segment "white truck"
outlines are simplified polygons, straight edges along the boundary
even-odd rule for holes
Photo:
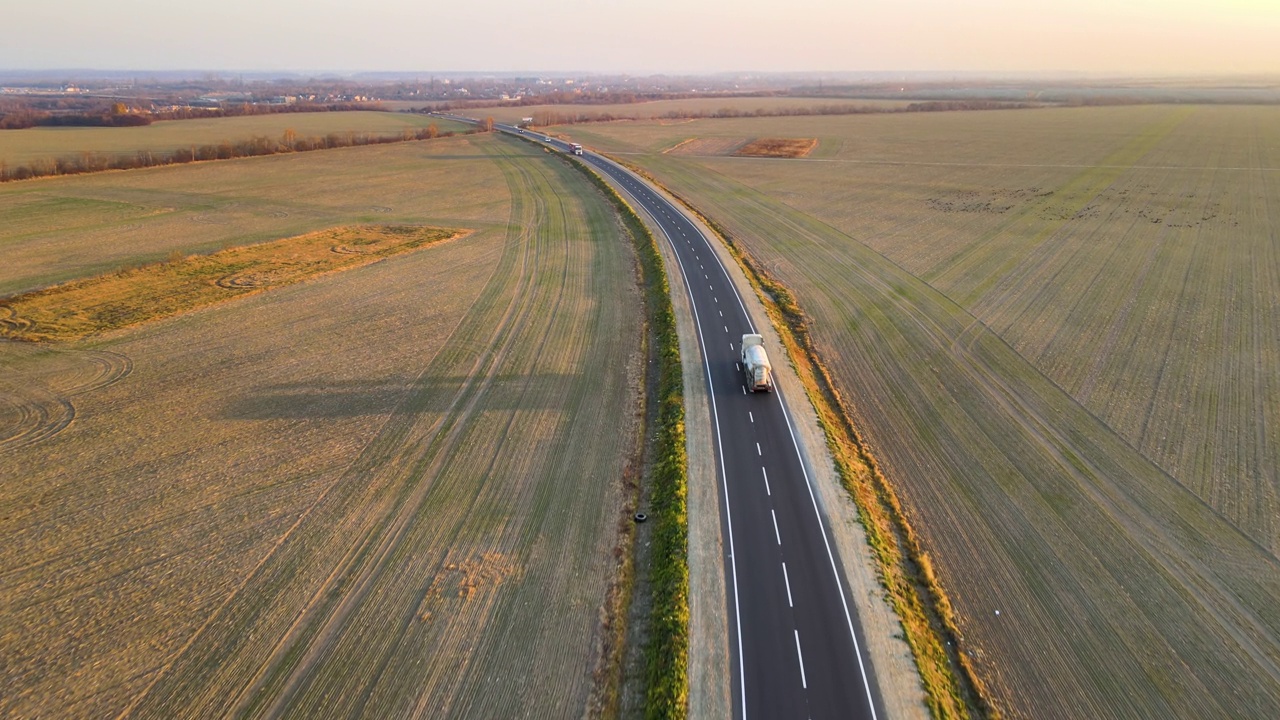
[[[763,346],[763,337],[758,334],[743,334],[741,348],[741,365],[746,381],[747,389],[754,393],[759,391],[772,392],[773,388],[773,380],[770,362]]]
[[[581,144],[575,143],[571,143],[571,151],[573,155],[577,155],[579,156],[583,155],[583,148]]]

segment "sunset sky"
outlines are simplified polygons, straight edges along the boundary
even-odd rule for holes
[[[1110,74],[1280,74],[1280,0],[789,0],[558,0],[548,3],[483,0],[437,3],[413,0],[225,0],[40,0],[4,0],[1,69],[88,68],[92,69],[327,70],[520,70],[649,73],[700,73],[720,71],[877,71],[1076,72]]]

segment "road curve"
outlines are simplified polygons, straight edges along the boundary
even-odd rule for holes
[[[723,503],[722,520],[726,543],[725,566],[733,667],[734,716],[742,720],[883,718],[870,675],[871,665],[859,644],[853,604],[795,438],[795,432],[780,394],[748,393],[738,364],[741,336],[756,329],[727,272],[695,222],[641,177],[602,156],[587,151],[581,159],[612,179],[655,220],[681,264],[698,331],[711,410]],[[568,144],[507,125],[498,130],[548,143],[557,150],[566,151]],[[784,361],[782,348],[767,348],[776,363]]]

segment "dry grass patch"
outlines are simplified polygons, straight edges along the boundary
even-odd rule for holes
[[[271,288],[289,285],[317,275],[349,269],[459,236],[460,230],[419,226],[355,226],[335,228],[266,243],[233,248],[206,255],[195,255],[62,284],[0,301],[0,309],[7,316],[0,320],[0,337],[31,341],[71,341],[218,303]]]
[[[817,146],[818,140],[814,138],[758,138],[737,149],[733,154],[746,157],[793,158],[806,157]]]

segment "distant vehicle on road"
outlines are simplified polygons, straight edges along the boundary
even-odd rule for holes
[[[574,142],[571,146],[572,154],[581,156],[583,154],[583,150],[582,145]]]
[[[745,376],[748,389],[752,392],[773,392],[773,381],[770,362],[763,346],[763,337],[758,334],[744,334],[742,338],[741,353],[741,360],[742,370]]]

